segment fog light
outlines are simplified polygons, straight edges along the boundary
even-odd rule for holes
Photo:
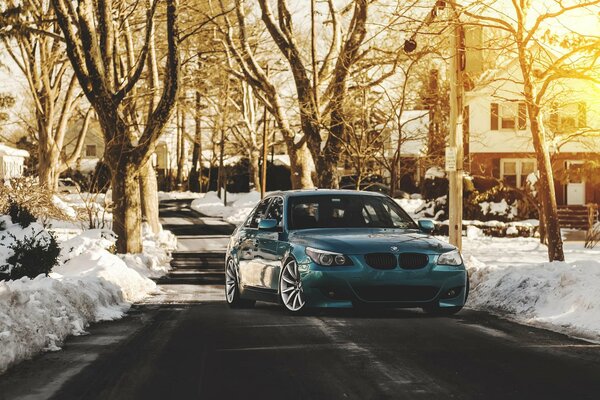
[[[444,299],[448,299],[453,298],[457,296],[461,293],[463,287],[462,286],[460,287],[455,287],[450,289],[442,295],[443,300]]]

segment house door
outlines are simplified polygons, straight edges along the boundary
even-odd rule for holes
[[[566,161],[566,167],[568,174],[568,182],[566,185],[566,205],[581,205],[585,204],[585,184],[582,173],[583,161]]]

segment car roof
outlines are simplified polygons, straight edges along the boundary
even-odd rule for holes
[[[277,196],[291,197],[306,196],[334,195],[361,195],[375,197],[387,197],[382,193],[362,191],[341,189],[302,189],[300,190],[296,190],[282,191],[269,194],[268,197]]]

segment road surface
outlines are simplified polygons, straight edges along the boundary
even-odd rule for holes
[[[433,318],[414,310],[393,310],[356,314],[351,311],[322,311],[300,317],[290,316],[276,305],[260,303],[252,310],[229,310],[223,300],[222,252],[232,227],[218,220],[196,216],[182,201],[162,203],[163,222],[181,237],[181,251],[175,254],[173,273],[158,281],[165,292],[133,307],[125,319],[89,327],[90,335],[70,338],[59,352],[47,353],[16,366],[0,377],[0,398],[7,399],[409,399],[598,399],[600,391],[600,346],[547,331],[518,325],[480,312],[465,310],[453,317]]]

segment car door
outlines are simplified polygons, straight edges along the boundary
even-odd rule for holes
[[[261,201],[249,218],[246,222],[240,234],[239,243],[239,252],[238,261],[241,286],[258,286],[260,281],[260,264],[255,261],[258,256],[259,258],[257,237],[258,229],[258,223],[264,216],[272,198],[268,198]]]
[[[284,199],[280,196],[276,196],[271,203],[266,215],[264,219],[273,219],[278,222],[275,230],[269,231],[259,230],[257,234],[258,252],[255,261],[260,263],[261,272],[260,273],[260,287],[266,289],[277,290],[279,276],[281,264],[281,260],[283,253],[280,248],[282,244],[280,237],[283,231],[283,223]]]

